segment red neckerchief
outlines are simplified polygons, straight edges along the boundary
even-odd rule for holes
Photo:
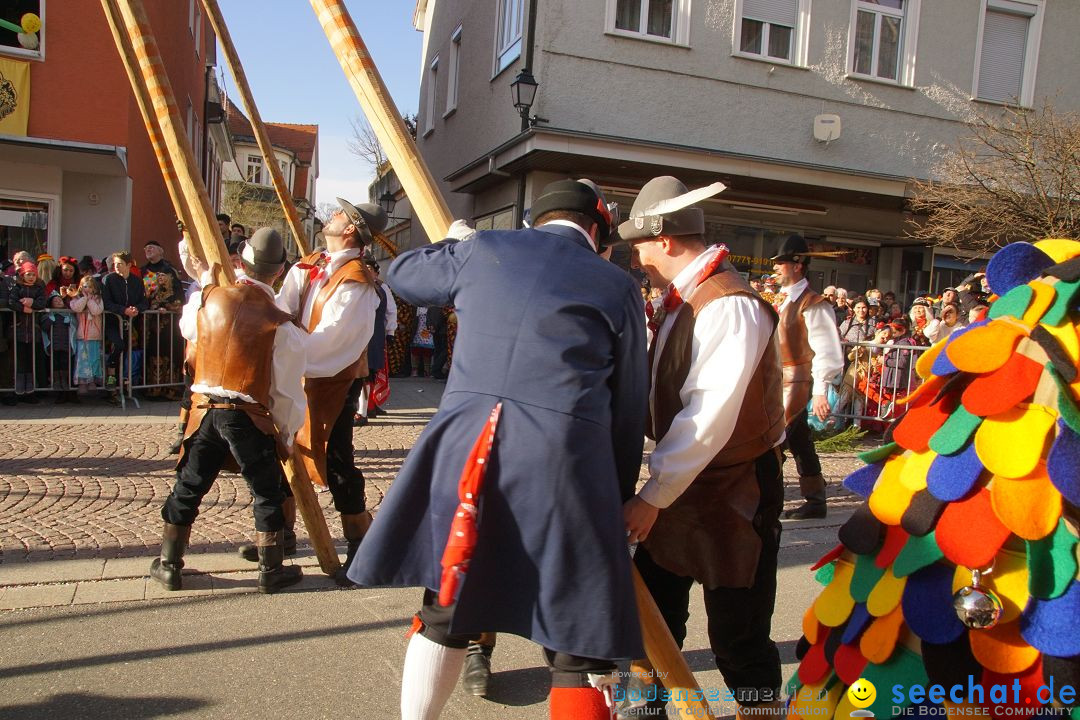
[[[646,315],[648,319],[648,327],[654,338],[662,325],[667,315],[677,309],[684,301],[677,289],[672,283],[667,288],[659,308],[655,308],[650,301],[646,307]],[[690,295],[703,282],[714,274],[717,268],[725,261],[729,254],[729,250],[725,244],[717,244],[718,252],[695,278],[690,289]]]
[[[327,271],[325,269],[329,262],[329,256],[325,253],[321,253],[319,257],[314,264],[300,262],[295,266],[300,269],[308,271],[309,282],[313,282],[325,276]]]

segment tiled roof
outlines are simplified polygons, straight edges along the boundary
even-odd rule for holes
[[[315,150],[318,133],[318,124],[299,124],[266,122],[264,126],[273,146],[292,151],[301,163],[310,164]],[[250,121],[235,104],[230,102],[226,107],[226,115],[229,131],[237,139],[255,142],[255,137]]]

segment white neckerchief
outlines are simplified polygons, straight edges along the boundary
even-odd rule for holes
[[[586,231],[578,225],[568,220],[557,219],[545,223],[535,229],[542,230],[546,225],[555,225],[572,228],[578,231],[587,241],[594,252],[597,250],[597,245]]]

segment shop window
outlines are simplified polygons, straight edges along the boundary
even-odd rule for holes
[[[25,250],[35,259],[41,254],[48,252],[49,210],[49,202],[0,196],[0,252],[4,258],[9,259],[18,251]]]
[[[8,0],[0,5],[0,22],[0,54],[32,59],[42,60],[45,56],[45,0]]]
[[[514,216],[513,207],[511,207],[478,217],[475,222],[474,226],[476,230],[509,230],[513,229],[513,220]]]

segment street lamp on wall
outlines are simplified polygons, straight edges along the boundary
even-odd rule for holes
[[[538,87],[538,83],[528,68],[523,68],[511,83],[512,98],[514,106],[518,111],[522,121],[522,130],[526,130],[538,123],[548,123],[547,119],[536,116],[530,116],[530,111],[535,99]]]
[[[403,221],[408,218],[396,217],[392,213],[397,201],[393,193],[386,189],[378,198],[377,201],[381,208],[386,211],[388,219],[399,221]]]

